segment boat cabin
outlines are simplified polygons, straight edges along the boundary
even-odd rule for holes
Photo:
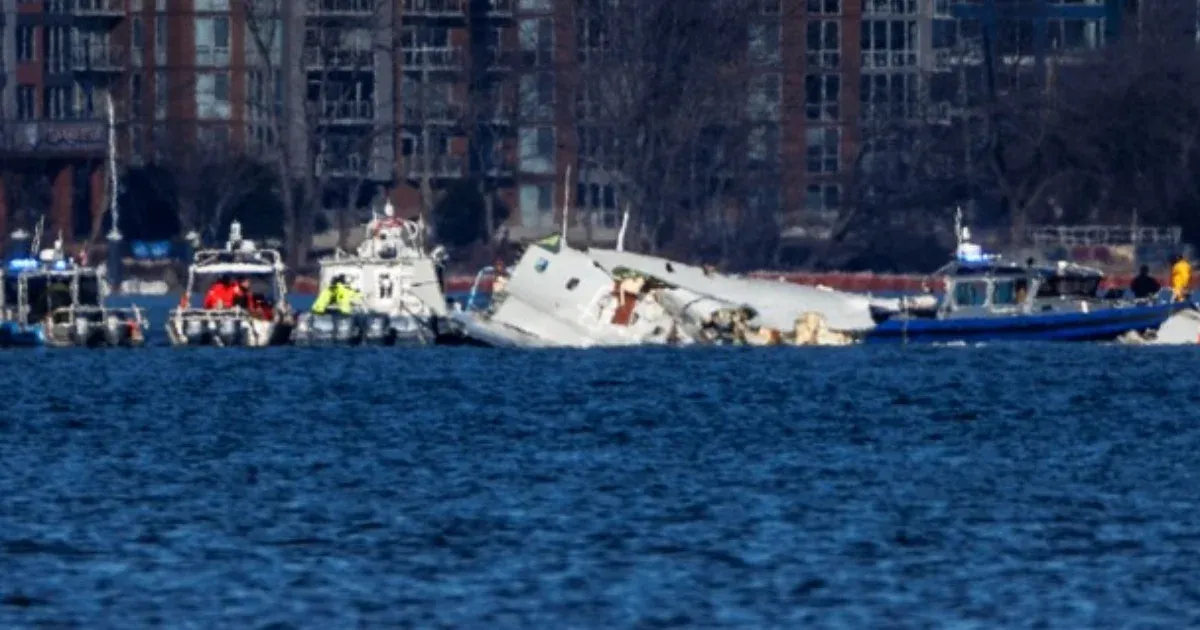
[[[101,308],[104,295],[103,280],[95,268],[79,266],[66,259],[47,261],[30,258],[9,260],[3,274],[3,294],[0,298],[0,307],[3,311],[5,320],[27,325],[43,321],[48,315],[57,310],[72,307]]]
[[[219,280],[249,280],[250,292],[268,300],[273,305],[287,310],[285,266],[278,251],[270,249],[258,249],[252,241],[240,239],[240,229],[235,228],[230,241],[224,249],[211,249],[196,251],[190,269],[185,296],[185,306],[198,307],[192,305],[191,300],[196,296],[200,297],[199,304],[203,304],[203,296]]]
[[[1095,269],[1067,263],[1052,266],[1003,262],[995,258],[982,260],[956,260],[938,272],[945,280],[946,293],[941,310],[946,313],[1006,312],[1056,310],[1062,303],[1069,302],[1074,304],[1098,299],[1098,290],[1103,277],[1103,273]]]

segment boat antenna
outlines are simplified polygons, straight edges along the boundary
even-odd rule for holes
[[[964,240],[965,240],[963,226],[963,215],[961,206],[957,206],[955,213],[955,225],[956,249],[963,244]]]
[[[112,226],[106,238],[111,241],[118,241],[122,238],[119,227],[118,191],[119,181],[117,173],[115,115],[115,109],[111,92],[107,96],[108,148],[107,164],[109,179],[109,209]]]
[[[35,256],[39,255],[42,236],[44,228],[45,219],[45,215],[40,217],[35,229],[34,235],[31,243],[30,252]]]
[[[562,216],[560,247],[565,247],[567,244],[568,220],[571,204],[571,188],[570,184],[571,170],[571,166],[567,165],[564,177],[564,204]]]
[[[622,220],[617,237],[616,250],[620,252],[624,252],[624,243],[630,215],[628,203],[627,202],[622,216]]]

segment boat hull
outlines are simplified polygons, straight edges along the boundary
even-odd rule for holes
[[[184,312],[173,312],[166,324],[166,331],[172,346],[255,347],[290,345],[293,325],[285,321],[273,321],[254,318],[243,312],[232,311],[210,311],[191,310]]]
[[[542,348],[560,346],[543,339],[532,335],[508,325],[486,319],[473,312],[458,311],[449,313],[445,329],[438,339],[438,345],[448,345],[502,348]]]
[[[0,322],[0,348],[29,348],[42,347],[46,345],[44,330],[41,325],[24,326],[15,322]]]
[[[347,315],[335,313],[316,314],[306,313],[299,316],[292,338],[293,344],[308,346],[419,346],[433,344],[437,336],[438,321],[432,318],[423,320],[406,315],[392,316],[381,314],[361,314]]]
[[[972,343],[1022,341],[1112,341],[1131,331],[1138,332],[1157,329],[1173,314],[1191,306],[1184,303],[1158,304],[1114,307],[1082,312],[1066,312],[983,317],[948,318],[944,319],[894,318],[881,323],[863,336],[863,343]]]
[[[39,324],[24,325],[14,322],[0,323],[0,348],[44,347],[63,348],[96,348],[139,347],[144,345],[144,327],[141,319],[105,319],[99,321],[81,318],[64,321],[51,317]]]

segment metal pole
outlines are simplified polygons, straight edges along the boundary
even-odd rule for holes
[[[119,293],[122,279],[122,256],[121,245],[122,237],[119,227],[118,189],[119,181],[117,172],[116,155],[115,110],[111,92],[107,96],[108,144],[108,155],[107,166],[109,177],[108,196],[111,228],[107,235],[107,245],[106,268],[110,290],[114,293]]]

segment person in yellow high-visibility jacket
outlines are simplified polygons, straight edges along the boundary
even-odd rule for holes
[[[1171,284],[1174,301],[1183,301],[1188,296],[1191,279],[1191,264],[1181,255],[1176,255],[1173,260],[1173,265],[1171,269]]]
[[[311,311],[316,314],[324,314],[331,304],[337,312],[348,315],[353,313],[354,305],[361,300],[361,295],[349,286],[345,277],[339,275],[333,279],[327,287],[321,291],[313,305]]]

